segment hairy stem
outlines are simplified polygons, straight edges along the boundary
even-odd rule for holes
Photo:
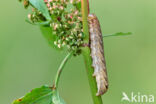
[[[53,87],[53,89],[57,90],[58,89],[58,85],[60,77],[65,65],[66,65],[67,62],[71,57],[73,55],[71,51],[70,54],[69,52],[65,58],[64,58],[59,67],[56,75]]]
[[[82,52],[84,59],[86,67],[87,74],[88,78],[91,91],[92,97],[94,104],[102,104],[102,100],[101,96],[96,96],[97,90],[97,85],[95,77],[93,77],[93,74],[94,70],[92,66],[92,59],[90,55],[90,48],[88,47],[83,47],[82,50]],[[87,19],[89,11],[89,1],[87,0],[81,0],[82,12],[83,31],[86,37],[85,38],[85,43],[89,44],[89,32],[88,23]]]

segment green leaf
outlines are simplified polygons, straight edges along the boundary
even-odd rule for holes
[[[54,48],[58,50],[62,50],[58,48],[54,43],[55,39],[56,41],[57,36],[53,34],[52,28],[47,26],[48,27],[44,26],[40,26],[40,29],[43,35],[46,39],[52,48]]]
[[[53,104],[66,104],[64,101],[59,95],[58,91],[54,91],[53,93],[52,100]]]
[[[37,22],[34,22],[34,23],[30,21],[27,19],[25,21],[30,24],[35,25],[43,25],[44,26],[49,25],[50,21]]]
[[[51,20],[50,13],[49,15],[48,9],[45,3],[44,4],[44,0],[29,0],[30,4],[40,11],[45,17],[47,20]]]
[[[58,91],[54,90],[53,91],[50,87],[46,86],[42,86],[41,88],[37,88],[32,90],[31,92],[27,94],[22,98],[18,99],[13,102],[13,104],[66,104],[62,98],[60,98]]]
[[[41,88],[37,88],[33,90],[29,93],[27,94],[22,98],[18,99],[13,102],[13,104],[53,104],[52,101],[52,89],[47,86],[42,86]]]
[[[120,32],[116,33],[107,35],[102,36],[105,37],[116,36],[120,36],[131,35],[133,33],[129,32],[127,33]]]

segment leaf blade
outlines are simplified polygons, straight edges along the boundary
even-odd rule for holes
[[[104,37],[117,36],[123,36],[128,35],[132,35],[132,33],[130,32],[125,33],[121,32],[119,32],[117,33],[105,35],[104,34],[103,39]]]
[[[47,86],[42,86],[42,87],[34,89],[23,97],[23,98],[18,99],[13,102],[13,104],[52,104],[52,89]]]
[[[45,3],[44,4],[44,0],[29,0],[30,4],[40,11],[45,17],[47,20],[51,20],[50,13],[49,15],[48,9]]]

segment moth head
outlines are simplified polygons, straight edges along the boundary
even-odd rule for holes
[[[89,21],[97,18],[98,17],[94,14],[90,14],[89,13],[88,18]]]

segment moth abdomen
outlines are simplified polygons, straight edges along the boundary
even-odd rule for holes
[[[106,66],[104,54],[103,39],[100,26],[98,19],[95,14],[89,14],[88,19],[89,27],[90,37],[90,41],[89,46],[91,50],[92,63],[93,69],[94,67],[94,72],[93,76],[96,78],[97,86],[98,90],[96,95],[98,96],[103,94],[107,91],[108,87],[108,82],[107,75]]]

